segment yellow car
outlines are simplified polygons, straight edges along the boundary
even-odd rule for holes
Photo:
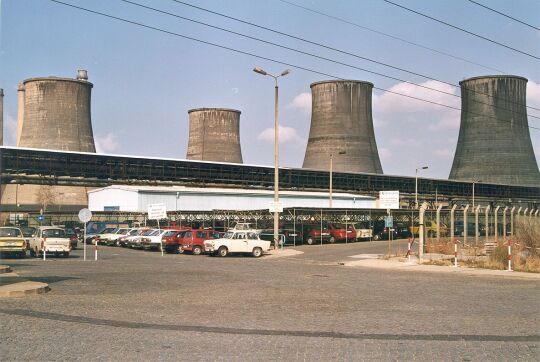
[[[0,254],[11,254],[23,258],[26,256],[26,242],[20,229],[15,227],[0,227]]]

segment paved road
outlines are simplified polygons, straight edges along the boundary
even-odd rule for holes
[[[185,255],[167,255],[163,257],[158,253],[103,247],[100,251],[100,260],[83,262],[80,249],[69,259],[48,259],[4,260],[20,274],[32,280],[48,282],[53,290],[45,295],[0,300],[0,321],[1,327],[0,360],[271,360],[440,360],[457,361],[480,360],[512,360],[535,361],[540,358],[539,318],[540,290],[538,281],[410,272],[406,273],[340,266],[338,262],[356,254],[386,252],[387,242],[343,245],[301,246],[303,254],[285,258],[213,257]]]

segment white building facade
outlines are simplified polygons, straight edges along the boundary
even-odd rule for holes
[[[88,191],[89,210],[94,211],[110,211],[147,212],[149,204],[164,203],[168,211],[201,211],[224,210],[260,210],[269,208],[274,196],[273,190],[259,190],[216,188],[199,188],[178,186],[164,187],[138,186],[128,186],[118,185]],[[324,192],[280,191],[280,201],[284,208],[329,208],[329,194]],[[376,208],[376,199],[373,197],[348,193],[333,193],[332,202],[333,208],[344,209]]]

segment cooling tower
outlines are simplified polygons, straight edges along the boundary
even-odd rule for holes
[[[187,159],[221,162],[239,163],[243,163],[240,143],[239,124],[241,112],[237,110],[217,108],[202,108],[189,110],[189,137],[187,153]]]
[[[540,174],[531,142],[528,125],[526,103],[526,78],[511,76],[486,76],[470,78],[460,82],[462,99],[461,122],[459,136],[453,164],[449,178],[456,180],[477,181],[517,185],[540,185]]]
[[[90,106],[92,83],[87,81],[86,71],[79,71],[76,79],[52,77],[36,78],[27,79],[20,85],[18,94],[19,104],[17,126],[17,146],[22,147],[61,150],[87,152],[95,152],[95,147],[91,122]],[[88,205],[86,187],[53,186],[39,185],[8,185],[2,191],[0,205],[16,205],[17,210],[56,209],[65,210],[70,207]]]
[[[95,148],[91,122],[90,107],[92,83],[88,82],[84,72],[79,72],[78,79],[72,79],[52,77],[28,79],[24,81],[24,103],[23,118],[18,146],[23,147],[88,152],[95,152]]]
[[[324,170],[329,170],[330,155],[333,155],[333,171],[353,172],[382,173],[382,169],[378,153],[374,132],[372,116],[372,83],[352,80],[343,81],[324,81],[311,84],[312,98],[312,112],[310,132],[303,167]]]

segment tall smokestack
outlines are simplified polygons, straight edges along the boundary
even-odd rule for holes
[[[25,88],[23,84],[21,83],[18,87],[18,108],[17,119],[16,142],[16,146],[18,147],[20,143],[20,139],[22,131],[24,119],[24,112],[25,92]]]
[[[311,84],[312,98],[312,111],[310,132],[303,167],[324,170],[329,170],[330,155],[333,155],[333,171],[383,173],[378,153],[374,132],[372,116],[372,83],[352,80],[343,81],[324,81]]]
[[[237,110],[218,108],[201,108],[189,110],[189,137],[187,153],[187,159],[196,160],[202,160],[220,162],[243,163],[240,142],[239,125],[241,112]]]
[[[540,174],[533,149],[528,126],[526,103],[526,87],[527,79],[515,76],[485,76],[467,79],[460,82],[462,99],[460,132],[452,168],[449,178],[457,180],[477,181],[517,185],[540,185]]]

